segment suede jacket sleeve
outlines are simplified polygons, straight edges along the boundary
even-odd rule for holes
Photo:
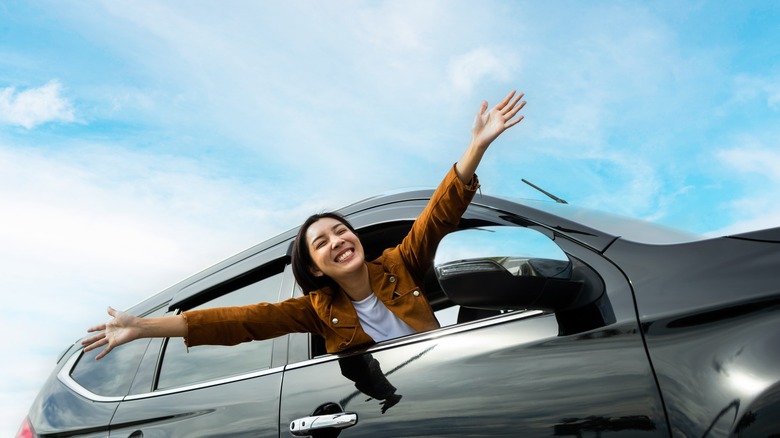
[[[456,229],[461,218],[474,196],[479,186],[478,179],[475,174],[469,184],[463,184],[456,174],[454,164],[431,198],[423,211],[415,221],[410,231],[397,248],[399,255],[403,258],[403,263],[417,281],[421,281],[424,275],[431,266],[439,243],[444,236]]]
[[[188,311],[183,313],[187,327],[187,333],[184,341],[187,346],[206,345],[233,345],[254,340],[269,339],[291,333],[321,332],[323,324],[314,309],[308,296],[293,298],[277,303],[260,303],[241,306],[212,308]]]

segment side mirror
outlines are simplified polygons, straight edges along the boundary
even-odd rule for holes
[[[497,226],[471,229],[451,233],[441,241],[435,259],[435,273],[443,291],[452,302],[463,307],[494,310],[540,309],[556,312],[580,307],[599,298],[592,293],[593,288],[586,287],[583,279],[572,277],[573,263],[565,253],[547,236],[537,231],[521,227]]]

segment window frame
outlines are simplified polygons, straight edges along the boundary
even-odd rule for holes
[[[446,325],[436,329],[381,342],[364,347],[359,347],[343,353],[334,353],[314,354],[320,341],[314,339],[314,334],[296,334],[290,337],[290,353],[288,357],[288,369],[297,368],[337,359],[345,355],[374,352],[412,343],[422,342],[435,338],[454,335],[458,333],[535,317],[554,316],[554,312],[538,310],[520,310],[502,313],[474,320]],[[533,222],[524,220],[517,222],[508,219],[497,210],[488,206],[472,203],[462,217],[459,231],[484,226],[501,226],[526,228],[547,236],[570,258],[576,258],[589,269],[601,276],[598,270],[579,257],[577,253],[581,251],[606,261],[599,252],[549,228]],[[410,227],[416,216],[417,207],[411,204],[402,203],[394,206],[397,214],[388,219],[386,212],[374,210],[364,211],[348,218],[363,241],[365,228],[380,235],[383,226],[396,228],[403,223],[408,223]],[[444,301],[437,295],[438,304],[445,303],[443,307],[434,306],[434,313],[452,308],[456,304],[446,305],[449,299],[444,296]],[[302,295],[300,289],[296,287],[296,296]],[[374,247],[374,245],[363,242],[364,246]],[[610,291],[605,285],[605,295]],[[426,289],[426,294],[432,293]]]
[[[161,388],[161,382],[169,372],[165,372],[166,364],[166,356],[175,353],[178,361],[181,359],[181,346],[172,345],[172,343],[182,342],[181,338],[164,338],[157,358],[156,375],[153,381],[153,389],[155,393],[216,381],[224,382],[229,381],[234,377],[257,374],[269,369],[273,368],[273,362],[275,339],[270,339],[258,342],[265,342],[269,349],[268,353],[269,357],[267,367],[243,371],[228,375],[212,376],[199,380],[178,383],[174,380]],[[209,295],[206,301],[186,310],[201,309],[213,307],[223,307],[225,304],[203,307],[209,304],[256,284],[274,278],[274,285],[278,280],[278,289],[276,294],[275,301],[257,301],[258,302],[279,302],[282,298],[284,292],[286,271],[283,266],[278,272],[274,269],[262,269],[262,275],[257,278],[253,277],[251,282],[241,282],[238,288],[216,295]],[[203,365],[214,365],[207,359],[192,358],[196,361],[204,360]],[[178,315],[182,313],[185,309],[178,309],[168,314]],[[202,347],[219,347],[229,349],[237,346],[207,346]],[[183,347],[185,356],[190,354],[189,347]],[[239,304],[233,304],[239,306],[251,304],[255,301]],[[279,263],[271,263],[272,266],[279,266]],[[255,341],[240,344],[254,344]],[[192,353],[198,352],[197,346]],[[184,363],[189,358],[184,357]],[[265,290],[259,293],[265,294]],[[257,353],[257,351],[250,352]]]
[[[220,385],[250,379],[283,371],[288,355],[288,340],[289,334],[271,339],[271,364],[269,368],[183,385],[158,390],[159,375],[164,359],[165,348],[170,338],[161,339],[161,344],[155,358],[154,375],[151,391],[147,393],[136,394],[126,397],[126,400],[134,400],[147,397],[171,394]],[[292,297],[295,283],[289,258],[281,257],[267,262],[260,266],[230,278],[227,282],[218,283],[216,287],[223,287],[226,283],[241,278],[245,280],[253,272],[262,277],[254,281],[240,283],[246,285],[254,283],[278,274],[282,275],[278,298],[279,302]],[[206,291],[197,295],[199,299],[184,301],[191,305],[186,308],[182,305],[170,311],[169,314],[176,314],[230,293],[236,290],[228,288],[217,295]],[[282,271],[278,271],[276,267],[280,267]],[[207,276],[206,280],[211,281]]]
[[[524,319],[551,314],[540,310],[522,310],[502,313],[462,323],[454,322],[433,330],[384,341],[365,347],[359,347],[343,353],[324,353],[324,342],[315,338],[315,334],[291,334],[287,368],[297,368],[336,359],[357,352],[373,352],[411,343],[423,342],[429,339],[477,329],[488,326],[507,323],[520,319]],[[366,218],[370,219],[373,215],[383,213],[369,211],[356,218],[349,218],[361,239],[364,247],[369,247],[377,257],[381,253],[376,244],[365,242],[365,233],[386,237],[382,228],[391,227],[395,232],[405,224],[410,229],[414,219],[399,217],[382,221],[365,221]],[[497,223],[493,221],[474,218],[474,210],[479,211],[485,207],[471,205],[464,217],[468,216],[472,218],[465,220],[469,225],[460,227],[458,231],[484,226],[524,227],[516,223]],[[458,306],[441,294],[437,294],[435,305],[432,301],[435,314]],[[531,226],[524,226],[549,237],[553,233]],[[399,205],[398,208],[403,211],[414,211],[414,206]],[[300,288],[296,286],[294,296],[303,296]],[[555,243],[565,254],[572,256],[562,247]],[[434,274],[430,271],[427,276]],[[432,291],[426,290],[427,295]],[[364,226],[359,227],[356,223]]]

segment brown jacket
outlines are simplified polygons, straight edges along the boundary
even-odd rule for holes
[[[204,309],[184,312],[187,328],[185,343],[189,346],[209,344],[232,345],[253,340],[267,339],[295,332],[310,332],[324,336],[327,352],[334,353],[373,342],[372,338],[363,331],[350,299],[342,290],[334,291],[328,288],[310,292],[307,296],[289,299],[278,303],[261,303],[245,306]],[[440,184],[422,213],[415,221],[409,233],[398,246],[385,250],[381,256],[367,264],[372,289],[389,310],[418,332],[439,328],[439,324],[420,287],[425,272],[430,268],[438,243],[448,233],[454,230],[478,187],[476,175],[469,185],[463,185],[452,167]]]

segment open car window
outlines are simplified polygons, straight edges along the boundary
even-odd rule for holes
[[[440,297],[435,316],[443,327],[475,321],[511,312],[524,311],[524,308],[507,304],[505,307],[498,305],[487,306],[475,301],[473,305],[461,305],[452,298],[453,291],[448,291],[442,287],[440,270],[444,267],[471,266],[467,263],[483,260],[500,266],[511,274],[541,277],[546,276],[566,276],[570,265],[569,257],[546,235],[528,228],[512,226],[484,226],[457,231],[444,237],[437,250],[434,262],[435,269],[431,274],[436,280],[427,282],[433,296]],[[486,293],[494,286],[489,282],[478,282],[472,290],[466,290],[465,293],[477,297]],[[472,263],[473,269],[486,269]]]
[[[514,224],[502,225],[471,221],[468,227],[446,235],[437,250],[434,266],[423,279],[423,289],[442,328],[446,328],[528,311],[538,314],[555,313],[560,327],[560,334],[572,334],[608,324],[614,320],[602,280],[595,271],[582,261],[567,254],[555,241],[552,233]],[[358,231],[368,260],[378,257],[385,249],[400,243],[411,227],[412,221],[379,224]],[[457,279],[443,282],[438,268],[447,265],[457,270],[472,264],[493,265],[494,272],[476,271],[458,273]],[[313,335],[311,342],[311,357],[326,354],[321,337]]]

